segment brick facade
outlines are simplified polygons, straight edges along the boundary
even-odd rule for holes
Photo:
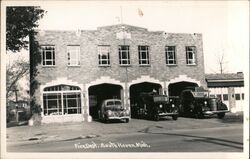
[[[84,119],[90,120],[89,111],[89,103],[88,88],[93,85],[104,83],[116,84],[122,86],[124,93],[124,103],[129,105],[129,87],[133,84],[143,82],[157,83],[161,85],[163,94],[168,94],[168,85],[172,83],[184,81],[197,83],[198,85],[206,87],[204,68],[204,62],[202,36],[201,34],[167,33],[160,31],[149,31],[146,29],[127,25],[123,25],[118,25],[108,26],[97,28],[97,30],[66,31],[41,31],[36,38],[40,45],[55,45],[55,66],[46,66],[38,65],[39,74],[36,78],[40,85],[35,94],[38,104],[43,105],[42,98],[43,88],[54,84],[52,83],[63,84],[73,84],[77,85],[81,88],[83,113]],[[67,66],[67,45],[80,45],[80,66]],[[98,61],[98,56],[97,51],[98,45],[109,45],[111,50],[110,55],[110,66],[99,66]],[[118,45],[130,45],[130,66],[120,66],[119,62]],[[140,66],[138,56],[138,45],[145,45],[149,46],[149,57],[150,65],[146,66]],[[166,65],[165,46],[176,46],[176,56],[177,64],[170,66]],[[188,46],[196,46],[196,65],[186,65],[186,54],[185,47]],[[123,34],[127,34],[127,38],[120,38],[118,37]]]

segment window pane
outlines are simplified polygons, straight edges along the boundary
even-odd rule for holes
[[[119,58],[120,64],[130,64],[129,57],[130,59],[129,52],[129,46],[119,46]]]
[[[81,112],[81,108],[80,93],[64,93],[63,97],[64,105],[64,114],[80,114]]]
[[[62,111],[61,106],[61,94],[59,93],[55,93],[57,94],[44,94],[43,97],[44,114],[45,115],[60,115]]]
[[[122,52],[122,59],[127,59],[128,57],[127,58],[127,53],[126,52]]]
[[[52,59],[52,55],[50,51],[46,52],[46,59]]]
[[[98,53],[99,61],[99,65],[109,65],[110,63],[109,55],[110,53],[110,46],[98,46]]]
[[[223,94],[223,99],[224,101],[228,101],[228,94]]]
[[[240,94],[235,94],[235,98],[236,100],[240,100]]]
[[[242,100],[244,100],[244,93],[242,93]]]
[[[138,50],[139,60],[139,64],[149,64],[149,57],[148,46],[138,46]]]
[[[42,46],[42,64],[45,65],[55,65],[55,51],[54,46]]]
[[[215,95],[217,96],[218,99],[219,97],[220,101],[222,99],[222,95],[220,94]]]
[[[187,46],[186,49],[186,58],[187,64],[195,64],[195,55],[196,51],[195,53],[195,47],[193,46]]]
[[[165,48],[166,60],[166,64],[176,64],[175,53],[175,46],[166,46]]]

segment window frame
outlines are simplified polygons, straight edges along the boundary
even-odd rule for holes
[[[235,93],[235,99],[236,101],[240,101],[241,99],[241,94],[239,93]]]
[[[149,66],[150,65],[149,50],[150,49],[148,45],[139,45],[138,48],[138,53],[139,65],[142,66]],[[141,58],[143,57],[143,53],[145,53],[145,57],[147,58]],[[142,47],[145,47],[145,50],[142,50]],[[146,63],[143,63],[144,60]]]
[[[110,66],[110,57],[111,49],[110,45],[98,45],[98,52],[97,50],[98,54],[98,65],[101,66]],[[108,48],[108,51],[104,53],[107,53],[107,59],[104,59],[101,57],[103,53],[101,53],[101,48],[105,48],[104,47]],[[106,61],[106,64],[105,64],[102,62]]]
[[[165,47],[165,51],[166,65],[173,66],[177,65],[176,52],[176,46],[170,45],[172,46],[168,45],[166,46]],[[171,60],[169,57],[169,53],[173,53],[173,57]],[[173,47],[175,49],[171,50],[168,50],[169,47]],[[168,62],[171,61],[170,60],[174,62],[172,63]]]
[[[130,46],[128,45],[119,45],[118,49],[119,57],[119,62],[120,66],[130,66]],[[126,47],[129,49],[125,50],[122,50],[122,47]],[[127,58],[122,58],[124,53],[125,53]],[[126,63],[123,63],[123,61],[126,61]]]
[[[223,101],[228,101],[229,99],[229,95],[227,94],[223,94]]]
[[[76,109],[76,112],[78,113],[71,113],[74,114],[82,114],[81,92],[80,88],[76,86],[67,85],[63,85],[63,84],[61,85],[57,85],[44,88],[42,96],[43,96],[43,111],[42,111],[44,116],[64,115],[68,115],[68,110],[71,109]],[[69,103],[68,105],[69,101],[68,100],[64,98],[65,94],[67,96],[68,94],[78,96],[75,98],[70,98],[72,101],[72,99],[76,101],[77,104],[76,107],[68,107]],[[56,104],[56,108],[49,108],[49,101],[56,101],[57,105]],[[58,97],[53,99],[50,99],[47,97],[51,95],[55,95]],[[55,112],[49,113],[49,111],[53,111],[56,110]],[[62,86],[68,86],[70,87],[64,87]],[[65,113],[65,110],[67,110],[67,113]],[[64,104],[66,103],[66,107]],[[61,87],[63,88],[58,88]],[[65,88],[66,88],[66,89],[62,89]],[[66,100],[66,102],[64,101]]]
[[[70,66],[80,66],[80,45],[67,45],[67,61],[68,59],[67,63],[68,61],[67,65]],[[76,53],[76,57],[78,57],[72,60],[71,54],[75,53]],[[71,64],[71,60],[72,61],[76,62],[76,64]],[[70,48],[76,48],[76,50],[73,50],[73,52],[72,51]]]
[[[197,63],[197,57],[196,59],[197,54],[197,50],[196,46],[187,46],[185,47],[186,51],[185,49],[186,53],[186,64],[189,65],[196,65]],[[189,60],[189,53],[191,53],[193,57],[192,59],[190,59]],[[189,51],[188,48],[192,48],[192,51]],[[191,64],[190,60],[193,62]]]
[[[41,54],[42,56],[41,65],[47,67],[51,67],[55,66],[55,55],[56,49],[55,45],[41,45]],[[51,52],[50,50],[51,56],[50,54],[51,58],[52,59],[47,59],[46,56],[47,52],[48,52],[50,51],[46,50],[46,48],[52,48]],[[51,64],[47,64],[47,62],[51,62]]]

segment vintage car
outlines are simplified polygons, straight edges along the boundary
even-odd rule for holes
[[[197,91],[197,89],[195,90],[188,89],[183,91],[182,92],[180,96],[180,105],[179,112],[181,116],[187,116],[199,118],[203,118],[204,116],[208,116],[217,115],[219,119],[220,118],[223,118],[225,115],[225,113],[229,112],[227,106],[218,98],[213,97],[209,97],[208,91],[202,90]]]
[[[107,99],[102,102],[98,115],[99,113],[99,119],[105,122],[107,122],[111,120],[124,120],[125,122],[129,122],[130,116],[130,111],[127,109],[125,109],[124,105],[123,105],[121,100],[119,99]]]
[[[167,96],[165,95],[158,95],[152,92],[148,92],[150,93],[142,93],[141,92],[140,97],[137,101],[131,108],[132,117],[137,118],[145,118],[157,121],[162,117],[167,116],[171,116],[173,120],[177,120],[178,118],[178,106],[175,105],[174,101]]]

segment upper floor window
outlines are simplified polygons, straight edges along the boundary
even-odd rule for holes
[[[128,45],[122,45],[120,46],[119,47],[119,61],[120,65],[129,65],[130,64],[130,60],[129,47]]]
[[[149,47],[147,46],[138,46],[139,61],[139,64],[142,65],[149,65]]]
[[[110,46],[98,46],[98,55],[99,65],[102,66],[106,66],[110,65]]]
[[[76,46],[78,45],[74,46],[67,46],[68,63],[69,66],[79,66],[80,64],[80,46]]]
[[[175,51],[176,53],[175,49],[176,50],[175,46],[166,46],[165,48],[166,62],[167,65],[175,65],[176,63],[176,54]]]
[[[196,63],[196,47],[194,46],[187,46],[186,49],[186,63],[189,65],[195,65]]]
[[[55,65],[55,46],[41,46],[42,52],[42,65],[47,66],[51,66]]]

